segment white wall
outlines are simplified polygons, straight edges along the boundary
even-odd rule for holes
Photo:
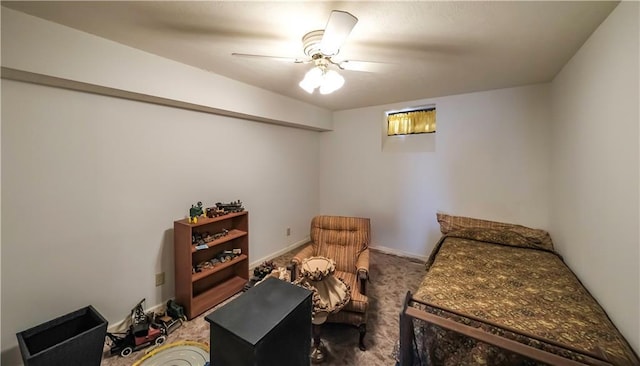
[[[552,140],[551,233],[557,248],[588,289],[602,305],[636,351],[640,353],[640,302],[639,167],[639,55],[639,30],[640,7],[638,2],[622,2],[594,33],[552,82]]]
[[[330,111],[287,97],[170,60],[105,39],[10,9],[2,8],[2,66],[28,73],[40,74],[61,79],[60,83],[67,81],[86,83],[85,89],[93,90],[92,86],[103,87],[137,93],[145,97],[162,98],[183,103],[190,103],[197,106],[215,109],[228,113],[284,124],[316,129],[331,129],[331,115]]]
[[[310,219],[318,212],[318,133],[202,113],[12,81],[2,81],[2,351],[16,345],[15,333],[92,303],[110,322],[120,321],[140,299],[146,298],[148,306],[162,303],[173,295],[173,221],[185,217],[191,204],[201,200],[208,206],[216,202],[241,199],[250,213],[250,261],[256,261],[308,236]],[[154,273],[166,271],[166,285],[154,288]],[[285,227],[292,228],[292,236],[286,238]]]
[[[545,84],[459,95],[344,111],[334,113],[334,131],[321,133],[320,154],[320,210],[324,214],[360,215],[372,218],[372,245],[416,256],[427,256],[440,235],[435,215],[437,211],[517,223],[544,228],[548,225],[548,156],[549,86]],[[384,111],[426,104],[436,104],[438,128],[433,141],[426,139],[425,144],[430,146],[435,143],[435,152],[382,152],[381,137]]]
[[[207,205],[241,198],[250,212],[250,263],[256,263],[308,238],[310,218],[318,212],[319,136],[315,132],[134,101],[35,85],[3,79],[2,84],[2,236],[1,280],[2,364],[11,365],[18,357],[15,333],[91,303],[113,324],[123,319],[143,296],[149,308],[173,296],[173,221],[185,217],[191,204],[201,200]],[[28,15],[2,7],[2,68],[38,77],[83,83],[87,91],[103,88],[142,95],[145,100],[166,100],[259,120],[317,130],[330,128],[332,112]],[[166,271],[166,284],[156,289],[153,274]],[[292,229],[291,237],[284,234],[287,227]]]

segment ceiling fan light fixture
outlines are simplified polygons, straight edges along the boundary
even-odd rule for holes
[[[314,67],[306,73],[304,78],[299,84],[300,87],[310,94],[312,94],[314,90],[320,86],[323,80],[323,76],[324,72],[320,67]]]
[[[306,80],[302,80],[299,84],[300,87],[307,92],[307,93],[312,94],[316,87],[316,86],[312,84],[308,81]]]
[[[306,80],[302,80],[299,84],[300,87],[307,92],[307,93],[312,94],[315,89],[315,87],[308,82]]]
[[[321,94],[329,94],[341,88],[344,84],[345,80],[339,73],[333,70],[328,70],[326,66],[320,65],[322,66],[317,66],[308,71],[302,81],[300,81],[299,86],[304,90],[310,94],[318,87]]]
[[[340,74],[333,70],[329,70],[325,74],[319,89],[320,94],[329,94],[341,88],[344,84],[345,80]]]

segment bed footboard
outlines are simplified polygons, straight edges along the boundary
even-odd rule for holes
[[[586,353],[557,343],[473,318],[412,298],[411,292],[407,292],[400,316],[400,335],[399,364],[403,366],[424,365],[471,365],[484,362],[491,365],[512,365],[516,364],[572,366],[585,365],[600,366],[613,365],[598,355]]]

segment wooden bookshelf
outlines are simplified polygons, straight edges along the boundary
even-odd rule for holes
[[[185,308],[185,314],[190,320],[242,290],[249,278],[248,227],[248,212],[244,211],[211,218],[198,218],[198,223],[189,223],[188,219],[174,221],[175,286],[176,301]],[[212,267],[193,274],[193,268],[199,263],[213,259],[224,250],[240,249],[241,254],[226,262],[217,264]],[[227,235],[206,243],[207,248],[196,249],[196,245],[192,243],[192,237],[194,233],[218,233],[228,229]]]

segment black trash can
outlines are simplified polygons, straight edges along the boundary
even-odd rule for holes
[[[21,332],[17,334],[19,346],[25,366],[94,366],[99,366],[101,362],[107,327],[107,321],[90,305],[86,307]]]

